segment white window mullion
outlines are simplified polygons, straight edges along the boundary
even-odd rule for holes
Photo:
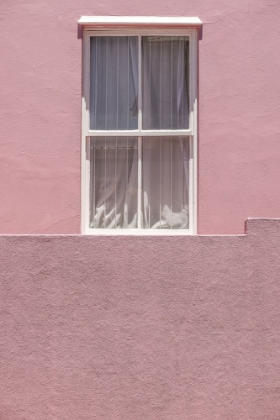
[[[130,58],[130,37],[128,37],[128,56],[127,69],[127,73],[128,77],[127,78],[128,82],[127,89],[127,129],[129,129],[129,113],[130,109],[129,105],[130,93]]]
[[[115,145],[115,178],[114,180],[115,184],[114,189],[115,187],[115,227],[117,227],[117,175],[118,157],[118,149],[117,138],[116,136]]]
[[[170,193],[171,195],[170,199],[171,209],[171,213],[173,210],[173,173],[172,169],[173,159],[173,152],[172,148],[173,138],[172,139],[170,145],[171,146],[170,157],[171,179],[171,189]],[[172,224],[171,226],[171,230],[173,228]]]
[[[128,177],[129,174],[128,169],[128,153],[129,155],[128,136],[126,139],[126,194],[128,191],[129,180]],[[126,201],[124,209],[124,220],[125,218],[127,225],[128,223],[128,204]]]
[[[158,137],[159,136],[163,137],[166,136],[170,137],[171,136],[189,136],[193,135],[192,129],[180,130],[136,130],[88,130],[86,134],[87,136],[92,137],[92,136],[103,137],[127,136],[139,136],[143,137],[146,136],[150,137],[154,136]]]
[[[162,207],[162,140],[160,137],[159,141],[160,145],[160,155],[159,157],[160,173],[159,181],[160,197],[159,216],[160,224],[160,230],[162,227],[161,219]]]
[[[91,210],[93,217],[94,217],[96,209],[96,173],[95,169],[96,165],[96,151],[95,144],[93,144],[93,180],[93,184],[92,188],[93,194],[93,207]],[[90,139],[88,142],[89,147],[91,147]]]
[[[95,64],[94,62],[95,68],[95,93],[94,101],[95,99],[94,116],[95,124],[94,126],[96,129],[97,125],[97,113],[98,89],[98,82],[97,78],[98,68],[97,69],[98,61],[98,38],[96,38],[96,49]]]
[[[194,217],[194,208],[196,204],[195,201],[194,181],[195,173],[194,149],[195,147],[195,138],[193,137],[189,137],[189,183],[188,187],[189,197],[189,226],[192,231],[192,233],[196,233],[196,229]]]
[[[148,165],[149,170],[148,177],[148,189],[149,187],[148,193],[150,197],[151,185],[151,180],[150,165]],[[151,204],[150,202],[148,203],[149,209],[149,219],[148,228],[152,227],[151,226]],[[148,147],[149,153],[149,162],[151,162],[151,150],[150,143],[151,139],[149,139],[149,149]]]
[[[162,85],[161,81],[162,77],[162,42],[160,42],[160,55],[159,62],[160,60],[159,78],[159,124],[160,130],[162,127],[162,118],[161,114],[162,110],[162,103],[161,97],[162,91]]]
[[[170,126],[172,130],[173,126],[173,61],[172,59],[170,64],[171,66],[171,75],[170,86],[171,92],[170,96],[171,100],[170,106],[171,118],[171,122]],[[171,58],[173,55],[173,42],[171,38]]]
[[[117,46],[117,80],[117,92],[116,99],[117,103],[116,110],[117,115],[116,116],[117,122],[116,126],[118,131],[119,123],[119,39],[118,37]]]
[[[141,130],[142,130],[142,56],[141,45],[142,37],[140,36],[138,36],[138,129]]]
[[[105,152],[104,161],[105,178],[104,193],[104,228],[106,228],[106,205],[107,185],[107,167],[106,154],[107,150],[106,137],[105,138],[105,143],[104,154]]]
[[[138,224],[137,222],[138,229],[142,229],[142,138],[138,136],[138,187],[137,202],[137,206]],[[142,38],[139,34],[138,39],[138,128],[140,132],[142,129],[142,50],[141,52],[142,47],[141,42],[142,44]]]
[[[137,205],[138,225],[138,229],[142,229],[142,163],[143,165],[142,158],[142,138],[138,136],[138,188]]]
[[[89,199],[90,197],[90,180],[91,175],[90,154],[90,140],[89,138],[85,138],[85,142],[84,147],[85,145],[85,151],[84,151],[86,159],[85,158],[84,167],[84,171],[86,179],[84,195],[85,194],[88,196],[87,205],[85,205],[85,210],[84,217],[87,225],[90,219],[90,204],[91,204]],[[95,173],[94,176],[95,178]]]

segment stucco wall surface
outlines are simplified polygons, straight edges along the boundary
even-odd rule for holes
[[[102,420],[253,420],[279,420],[280,406],[280,286],[279,277],[280,221],[251,220],[248,224],[248,234],[243,236],[203,236],[179,238],[140,237],[136,238],[117,237],[113,238],[76,236],[0,236],[1,279],[0,284],[0,420]]]
[[[199,16],[204,23],[199,43],[199,200],[198,224],[200,233],[243,233],[244,220],[248,217],[279,217],[280,199],[278,192],[280,144],[279,140],[280,74],[280,2],[276,0],[237,0],[229,2],[222,0],[141,0],[105,0],[94,2],[90,0],[35,0],[0,0],[0,49],[1,55],[0,78],[0,233],[80,233],[81,70],[81,39],[76,25],[81,15],[128,15]]]

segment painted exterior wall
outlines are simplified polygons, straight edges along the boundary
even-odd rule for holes
[[[231,2],[219,0],[167,0],[149,1],[104,0],[99,2],[64,0],[1,0],[0,5],[0,234],[60,234],[56,236],[30,235],[0,236],[0,420],[133,420],[279,420],[280,358],[280,289],[279,278],[280,220],[249,220],[248,235],[175,237],[92,237],[79,235],[81,212],[80,192],[82,39],[76,23],[81,15],[174,15],[199,16],[204,23],[199,42],[199,153],[198,220],[199,232],[205,234],[242,234],[247,216],[279,217],[280,97],[280,3],[276,0],[238,0]]]
[[[199,43],[199,202],[198,224],[200,233],[243,233],[245,219],[252,216],[263,217],[279,217],[280,199],[278,183],[280,176],[279,108],[280,104],[280,26],[280,3],[276,0],[237,0],[230,2],[219,0],[173,0],[143,1],[108,0],[93,2],[89,0],[38,0],[34,2],[27,0],[1,0],[0,5],[0,48],[1,54],[0,89],[0,233],[80,233],[80,191],[81,95],[82,39],[76,23],[81,15],[175,15],[198,16],[204,21]]]
[[[279,420],[280,404],[280,333],[279,329],[280,309],[279,257],[280,241],[280,221],[253,220],[248,223],[248,236],[201,236],[180,238],[138,237],[140,238],[69,236],[0,236],[1,279],[0,286],[1,306],[0,330],[0,420],[78,420],[125,420],[253,420]]]

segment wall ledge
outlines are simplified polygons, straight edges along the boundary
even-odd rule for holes
[[[268,232],[280,233],[280,218],[248,218],[245,222],[245,234],[248,235],[264,235],[268,234]]]
[[[158,235],[154,233],[143,235],[136,234],[134,235],[128,235],[119,233],[116,235],[113,234],[109,235],[102,235],[80,234],[76,233],[70,234],[60,233],[34,233],[30,234],[26,233],[25,234],[21,233],[17,234],[13,233],[0,233],[0,240],[11,238],[20,238],[25,239],[40,238],[46,240],[66,238],[84,238],[89,241],[102,240],[113,240],[118,241],[118,239],[122,239],[135,241],[150,240],[148,239],[161,241],[166,240],[176,240],[191,241],[196,240],[196,238],[232,238],[236,237],[237,238],[253,235],[260,235],[262,236],[273,233],[280,236],[280,218],[248,218],[245,222],[244,233],[228,234],[203,234],[203,233],[195,235],[188,234],[176,235]]]

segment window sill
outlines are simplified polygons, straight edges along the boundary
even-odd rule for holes
[[[189,229],[161,229],[163,230],[157,229],[87,229],[83,233],[87,235],[98,236],[186,236],[193,235],[193,232]]]

